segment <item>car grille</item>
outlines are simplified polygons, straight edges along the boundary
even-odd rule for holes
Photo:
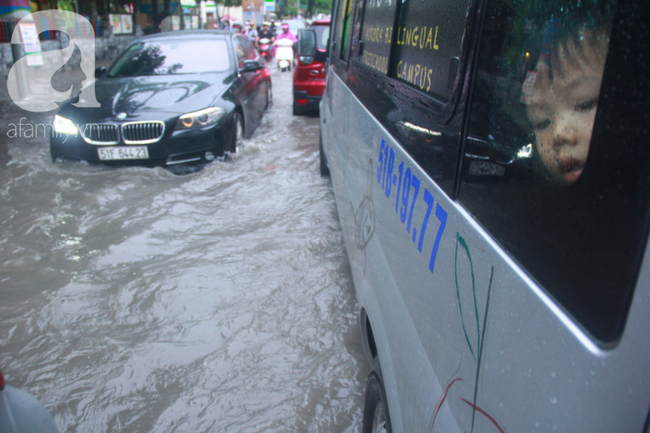
[[[483,140],[468,137],[466,141],[465,148],[465,154],[472,157],[482,159],[489,159],[491,154],[491,145]]]
[[[117,144],[119,141],[118,129],[117,125],[107,124],[86,124],[80,127],[82,136],[86,142],[93,144]]]
[[[122,134],[125,144],[143,144],[156,142],[163,136],[164,130],[164,123],[161,121],[155,121],[153,122],[136,122],[124,124],[122,127]]]

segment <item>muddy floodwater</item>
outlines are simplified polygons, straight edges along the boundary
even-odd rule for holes
[[[51,122],[54,113],[29,113],[19,110],[8,100],[5,82],[1,80],[0,155],[0,367],[10,385],[27,390],[39,398],[52,413],[61,432],[359,432],[367,367],[360,340],[356,301],[330,180],[318,175],[319,126],[317,117],[294,117],[291,113],[291,73],[273,71],[274,104],[258,129],[230,161],[218,161],[194,173],[178,175],[161,168],[110,168],[74,162],[51,163],[47,138],[14,136],[11,125],[20,122]]]

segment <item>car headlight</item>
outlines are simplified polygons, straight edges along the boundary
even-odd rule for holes
[[[176,127],[177,130],[196,128],[202,128],[214,124],[226,113],[226,109],[219,107],[210,107],[199,111],[188,113],[180,116],[177,122]]]
[[[55,132],[59,134],[76,135],[78,134],[78,129],[73,122],[69,119],[62,117],[58,115],[55,115],[53,126]]]
[[[525,145],[518,150],[517,155],[518,158],[530,158],[533,154],[533,147],[532,143]]]

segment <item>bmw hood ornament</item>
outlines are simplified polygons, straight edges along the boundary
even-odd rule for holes
[[[126,119],[127,117],[127,113],[123,112],[121,112],[117,114],[116,118],[121,121]]]

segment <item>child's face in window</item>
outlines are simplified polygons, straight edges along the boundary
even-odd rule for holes
[[[565,184],[571,184],[579,178],[585,166],[589,150],[603,73],[607,45],[601,42],[597,48],[585,42],[581,50],[577,50],[575,44],[568,44],[566,48],[560,48],[551,75],[546,63],[540,62],[537,67],[537,77],[532,96],[528,100],[528,117],[534,128],[537,149],[543,164],[553,178]]]

